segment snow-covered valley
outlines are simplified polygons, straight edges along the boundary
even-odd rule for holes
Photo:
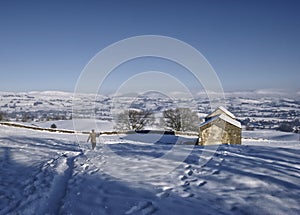
[[[22,128],[0,124],[0,215],[13,214],[131,214],[240,214],[300,214],[300,145],[299,134],[290,132],[282,132],[275,129],[283,122],[291,128],[297,129],[299,125],[299,94],[287,99],[286,95],[274,95],[258,93],[235,93],[227,94],[226,105],[243,124],[242,145],[196,146],[187,143],[195,143],[197,136],[180,136],[151,132],[147,134],[133,132],[100,135],[95,151],[91,150],[91,145],[87,142],[87,132],[94,128],[97,132],[115,131],[114,127],[112,98],[106,96],[80,95],[75,117],[73,108],[72,93],[56,92],[44,92],[14,93],[0,92],[1,119],[27,126]],[[131,107],[139,109],[149,109],[159,117],[164,108],[187,107],[193,103],[199,117],[205,117],[210,110],[208,99],[200,97],[194,101],[183,100],[175,101],[158,98],[139,98]],[[52,124],[56,125],[58,130],[80,131],[77,133],[48,132]],[[122,98],[117,108],[124,109],[127,98]],[[40,130],[33,128],[46,128]]]
[[[98,120],[115,121],[115,113],[128,108],[128,104],[132,108],[152,111],[158,119],[161,115],[162,111],[169,108],[184,107],[190,108],[197,112],[198,116],[203,119],[211,110],[210,102],[206,94],[201,93],[193,99],[173,99],[165,97],[159,97],[162,95],[142,95],[135,98],[123,97],[116,97],[109,95],[78,94],[73,101],[73,93],[50,91],[44,91],[40,92],[0,92],[0,114],[12,121],[30,122],[34,124],[41,122],[56,120],[64,120],[74,118],[94,118]],[[237,119],[241,121],[242,125],[262,129],[276,129],[282,124],[287,126],[290,130],[295,129],[300,126],[300,101],[299,92],[297,93],[266,91],[247,91],[239,92],[225,93],[226,101],[226,106],[228,110],[235,114]]]

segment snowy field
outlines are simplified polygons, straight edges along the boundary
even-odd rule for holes
[[[30,125],[34,125],[43,128],[50,128],[51,125],[54,124],[58,127],[56,128],[59,129],[74,130],[74,122],[76,125],[75,130],[78,131],[91,131],[91,129],[94,129],[99,132],[110,131],[114,130],[113,125],[114,124],[108,121],[93,119],[94,120],[88,119],[75,119],[73,120],[66,120],[50,121],[42,122],[28,123],[24,123],[22,124]]]
[[[243,145],[221,145],[214,154],[215,147],[195,146],[187,158],[182,163],[172,159],[159,159],[173,148],[175,143],[189,141],[194,139],[172,136],[158,136],[154,134],[109,135],[100,137],[96,151],[90,151],[90,144],[86,143],[87,136],[83,135],[66,134],[45,132],[4,126],[0,126],[0,214],[134,214],[251,214],[300,214],[300,149],[299,136],[295,134],[272,131],[248,131],[243,133]],[[191,146],[180,145],[176,156],[181,157]],[[69,125],[62,121],[57,123],[60,127]],[[175,164],[176,168],[170,172],[166,171]],[[107,153],[108,149],[115,154]],[[214,156],[208,156],[210,151]],[[85,125],[84,129],[91,129]],[[98,127],[104,129],[106,125]]]

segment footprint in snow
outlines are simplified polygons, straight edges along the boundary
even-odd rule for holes
[[[181,179],[182,181],[187,179],[188,177],[185,175],[180,175],[179,177],[180,181]]]
[[[82,163],[80,164],[84,170],[87,170],[89,167],[89,165],[85,163]]]
[[[141,201],[143,202],[139,202],[136,206],[134,206],[129,210],[126,212],[124,213],[127,214],[140,214],[149,215],[154,213],[157,209],[156,209],[151,201]]]
[[[162,199],[162,198],[166,198],[170,196],[170,192],[163,192],[156,194],[156,196]]]
[[[189,164],[184,167],[186,169],[190,169],[191,168],[191,164],[190,166]]]
[[[180,192],[179,195],[184,198],[192,197],[195,195],[192,193],[188,193],[190,192],[182,191],[184,192]]]
[[[64,154],[63,152],[62,157],[68,157],[68,156],[65,152]]]
[[[213,175],[218,174],[220,173],[220,170],[213,170],[212,174],[215,174]]]
[[[162,192],[161,192],[155,195],[160,198],[165,198],[170,196],[170,192],[174,189],[171,187],[164,187]]]
[[[193,171],[190,169],[189,169],[185,171],[185,175],[186,173],[189,177],[190,176],[193,174]]]
[[[51,159],[46,163],[50,164],[54,162],[54,159]]]
[[[191,184],[187,181],[185,181],[181,183],[181,186],[185,188],[189,186]]]
[[[197,185],[200,187],[200,186],[204,186],[207,182],[204,180],[200,181],[199,181]]]
[[[187,180],[186,181],[190,183],[197,182],[199,180],[196,178],[191,178]]]
[[[88,173],[92,175],[99,171],[99,169],[97,168],[92,170]]]

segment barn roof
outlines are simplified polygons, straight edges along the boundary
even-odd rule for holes
[[[237,118],[233,115],[235,114],[233,114],[224,107],[223,106],[219,106],[216,110],[207,116],[207,118],[214,116],[214,113],[218,111],[219,109],[221,111],[230,117],[234,119]]]
[[[220,118],[221,119],[224,121],[229,123],[239,128],[241,128],[241,123],[233,118],[225,114],[220,114],[218,115],[217,115],[211,118],[200,125],[200,127],[208,124]]]

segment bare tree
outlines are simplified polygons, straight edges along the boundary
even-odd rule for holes
[[[181,127],[181,119],[180,112],[179,108],[175,108],[177,109],[169,109],[164,111],[163,113],[163,117],[162,122],[163,126],[169,128],[173,129],[177,131],[180,131]]]
[[[188,108],[182,108],[180,109],[181,115],[181,130],[184,131],[197,131],[200,123],[199,117],[198,117],[197,113]]]
[[[177,131],[197,131],[200,122],[197,113],[192,111],[188,108],[178,108],[174,109],[169,109],[164,111],[163,114],[162,124],[167,128],[169,128],[173,129]]]
[[[130,110],[125,110],[117,116],[117,122],[116,129],[125,130],[138,130],[142,129],[147,125],[152,125],[154,121],[153,113],[152,112],[148,110],[144,111]]]

